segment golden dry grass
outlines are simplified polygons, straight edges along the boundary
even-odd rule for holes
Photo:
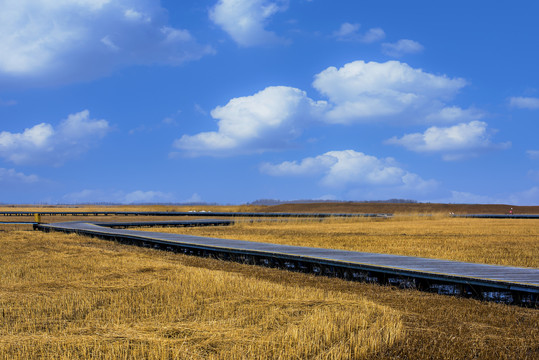
[[[314,310],[332,309],[327,313],[336,324],[344,324],[358,312],[345,306],[358,302],[357,308],[372,307],[375,315],[367,321],[374,332],[377,320],[387,318],[391,324],[400,324],[388,342],[377,332],[376,344],[357,358],[380,359],[539,359],[539,310],[516,307],[353,282],[149,250],[75,236],[14,231],[12,225],[0,229],[0,359],[25,358],[212,358],[256,358],[257,349],[272,358],[291,358],[292,350],[304,358],[347,358],[349,353],[338,346],[319,355],[303,356],[312,348],[310,343],[325,344],[316,335],[326,327],[307,326],[304,320],[312,316],[318,318],[312,322],[328,321]],[[406,216],[387,221],[364,219],[360,221],[336,219],[326,220],[326,230],[315,221],[274,222],[247,224],[221,228],[183,228],[178,232],[236,238],[243,236],[250,240],[284,238],[332,244],[332,239],[340,239],[347,246],[361,239],[371,239],[361,243],[370,245],[358,250],[382,252],[392,246],[391,252],[424,251],[435,256],[444,249],[448,258],[462,257],[466,261],[489,258],[489,252],[497,252],[496,247],[507,247],[493,258],[518,265],[537,267],[537,225],[535,220],[509,220],[451,219],[444,217]],[[242,284],[234,289],[259,288],[296,293],[275,311],[270,307],[277,302],[249,291],[240,296],[218,294],[223,300],[222,305],[216,298],[204,302],[205,296],[195,297],[196,303],[207,310],[220,303],[219,315],[234,313],[227,321],[209,320],[211,316],[201,315],[193,321],[170,323],[153,308],[158,304],[170,304],[167,314],[179,314],[178,295],[170,294],[171,305],[163,295],[162,287],[183,291],[167,282],[178,279],[175,274],[200,270],[204,276],[188,275],[188,281],[200,280],[199,287],[212,288],[218,277]],[[252,304],[269,308],[266,319],[275,317],[280,334],[256,318],[257,325],[243,331]],[[5,323],[7,305],[12,307],[30,331],[13,332]],[[136,299],[124,313],[110,308],[119,305],[119,295]],[[352,333],[336,325],[325,339],[343,338]],[[32,281],[33,276],[39,279],[41,272],[50,273],[49,280]],[[282,342],[268,351],[268,339]],[[48,311],[24,311],[29,308],[46,309],[41,304],[48,304]],[[300,338],[304,344],[304,348],[291,348]],[[58,221],[81,220],[81,218],[58,217]],[[324,305],[319,300],[313,293],[323,294]],[[139,293],[146,295],[151,301],[140,299]],[[258,336],[263,340],[258,343],[250,340]],[[7,272],[10,285],[2,278]],[[56,303],[64,304],[65,310],[60,310]],[[437,252],[429,248],[439,243]],[[130,310],[138,317],[126,316]],[[64,317],[58,317],[58,311],[64,311]],[[533,260],[525,260],[531,252]],[[134,220],[148,220],[137,216]],[[114,220],[101,217],[101,221]]]
[[[0,234],[0,359],[67,359],[82,358],[111,359],[292,359],[350,359],[366,357],[384,350],[403,338],[402,323],[397,312],[355,294],[284,282],[280,283],[261,278],[253,278],[241,273],[187,265],[184,256],[121,245],[74,235],[20,231],[5,231]]]
[[[443,216],[400,216],[390,219],[379,219],[367,218],[353,219],[305,220],[250,222],[238,220],[235,225],[227,227],[169,228],[152,228],[151,231],[180,233],[205,236],[303,246],[340,249],[444,259],[480,263],[526,267],[539,267],[539,220],[503,219],[476,219],[454,218]]]

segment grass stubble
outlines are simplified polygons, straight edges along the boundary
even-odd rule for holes
[[[241,359],[245,358],[260,359],[318,358],[325,359],[360,358],[382,350],[400,340],[403,336],[402,325],[398,312],[353,294],[260,277],[254,277],[241,266],[128,246],[75,235],[16,231],[1,233],[0,279],[0,359],[29,359],[40,358],[63,359],[86,358],[113,359]]]
[[[55,359],[80,358],[118,359],[137,358],[236,359],[336,359],[373,358],[430,359],[434,358],[535,359],[539,357],[539,316],[537,310],[345,281],[125,246],[111,242],[72,235],[7,230],[0,233],[0,359],[50,358]],[[396,253],[508,265],[537,267],[537,227],[533,222],[513,219],[508,223],[469,219],[429,218],[408,216],[387,221],[368,219],[359,221],[343,220],[239,223],[231,227],[219,228],[158,229],[200,235],[377,252]]]

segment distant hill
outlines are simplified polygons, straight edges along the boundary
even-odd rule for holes
[[[451,204],[417,203],[413,202],[405,203],[373,202],[314,202],[312,203],[288,203],[269,206],[259,206],[256,211],[265,212],[290,212],[323,213],[383,213],[406,214],[430,214],[437,213],[446,214],[450,213],[461,214],[509,214],[511,207],[514,214],[539,214],[539,206],[520,206],[497,204]]]
[[[418,202],[414,200],[404,199],[375,200],[371,201],[348,201],[326,200],[291,200],[289,201],[273,199],[261,199],[245,204],[247,205],[253,205],[272,206],[286,204],[304,204],[327,203],[342,203],[346,204],[355,203],[380,203],[403,204],[413,204]]]

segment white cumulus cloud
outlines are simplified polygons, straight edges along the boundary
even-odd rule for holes
[[[529,97],[512,97],[508,100],[510,100],[510,106],[522,109],[539,109],[539,98]]]
[[[91,79],[107,73],[119,66],[135,64],[162,64],[177,65],[187,61],[196,59],[213,52],[212,47],[199,45],[187,30],[172,28],[167,25],[166,10],[160,7],[158,2],[151,0],[39,0],[19,0],[15,1],[2,1],[0,5],[0,81],[6,86],[30,86],[56,84]]]
[[[428,192],[436,187],[437,183],[432,180],[424,180],[416,174],[411,173],[398,166],[392,158],[382,159],[352,150],[331,151],[315,157],[306,158],[300,161],[287,161],[277,164],[263,163],[260,168],[261,172],[274,176],[307,176],[320,178],[320,185],[335,188],[355,188],[364,186],[368,188],[388,188],[394,190],[400,190],[404,193],[415,192]]]
[[[229,34],[235,42],[242,46],[251,46],[272,43],[284,42],[285,40],[271,31],[266,30],[269,19],[278,12],[286,10],[288,4],[287,0],[270,1],[268,0],[219,0],[215,6],[211,9],[209,14],[211,20]]]
[[[319,92],[328,97],[333,107],[326,115],[328,122],[341,123],[366,122],[374,119],[391,117],[400,121],[407,121],[411,118],[420,121],[425,119],[428,115],[438,113],[445,107],[445,102],[453,97],[467,82],[463,79],[431,74],[397,61],[390,61],[383,63],[374,62],[354,61],[340,68],[330,67],[316,75],[313,85]]]
[[[394,43],[382,43],[382,51],[386,54],[395,57],[401,57],[407,54],[412,54],[421,52],[424,48],[420,43],[413,40],[407,39],[402,39]]]
[[[442,153],[443,160],[456,160],[465,157],[477,155],[477,152],[488,149],[501,149],[509,147],[511,143],[494,143],[491,141],[492,133],[487,130],[487,123],[479,121],[473,121],[469,123],[463,123],[448,127],[430,127],[423,133],[417,133],[407,134],[400,138],[394,137],[386,141],[386,143],[402,146],[409,150],[417,152],[433,152]]]
[[[38,124],[19,133],[13,133],[5,131],[0,132],[0,157],[16,164],[35,164],[33,163],[60,165],[69,159],[79,155],[87,150],[111,130],[107,120],[91,119],[88,109],[78,113],[71,114],[55,128],[51,124],[45,123]]]
[[[466,83],[463,79],[431,74],[398,61],[389,61],[384,63],[356,61],[346,64],[340,68],[330,67],[315,75],[313,86],[329,100],[314,100],[308,97],[303,90],[286,86],[271,86],[253,95],[231,99],[225,106],[217,106],[210,115],[217,120],[218,130],[183,136],[174,142],[175,147],[192,156],[208,155],[227,156],[242,153],[262,152],[286,147],[299,136],[304,128],[323,122],[331,124],[347,124],[377,122],[384,122],[402,125],[411,124],[443,124],[476,121],[486,114],[475,108],[464,109],[454,105],[447,104]]]
[[[175,141],[174,146],[192,155],[227,155],[245,152],[259,152],[281,148],[300,135],[307,123],[319,118],[326,105],[323,101],[316,102],[309,98],[304,91],[292,87],[278,86],[276,87],[269,87],[251,96],[234,98],[224,106],[217,107],[211,111],[211,116],[218,120],[218,131],[205,132],[194,135],[185,135]]]

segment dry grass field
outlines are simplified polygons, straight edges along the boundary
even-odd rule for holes
[[[185,358],[196,359],[281,359],[296,358],[350,359],[364,357],[391,346],[403,338],[402,324],[398,312],[353,294],[286,282],[278,283],[262,278],[249,278],[242,274],[221,269],[210,269],[185,263],[183,256],[130,247],[74,235],[14,231],[3,233],[0,239],[2,250],[0,257],[0,359],[34,359],[38,358],[161,359]]]
[[[108,359],[265,359],[539,359],[539,310],[379,286],[194,257],[122,245],[112,242],[73,235],[25,231],[29,226],[2,225],[0,231],[0,359],[60,359],[83,358]],[[538,267],[539,220],[518,220],[458,219],[440,215],[425,217],[411,211],[403,211],[393,219],[348,219],[242,222],[230,227],[163,229],[158,230],[250,240],[432,257],[497,264]],[[47,221],[82,220],[77,217],[50,217]],[[216,209],[210,211],[239,211]]]

